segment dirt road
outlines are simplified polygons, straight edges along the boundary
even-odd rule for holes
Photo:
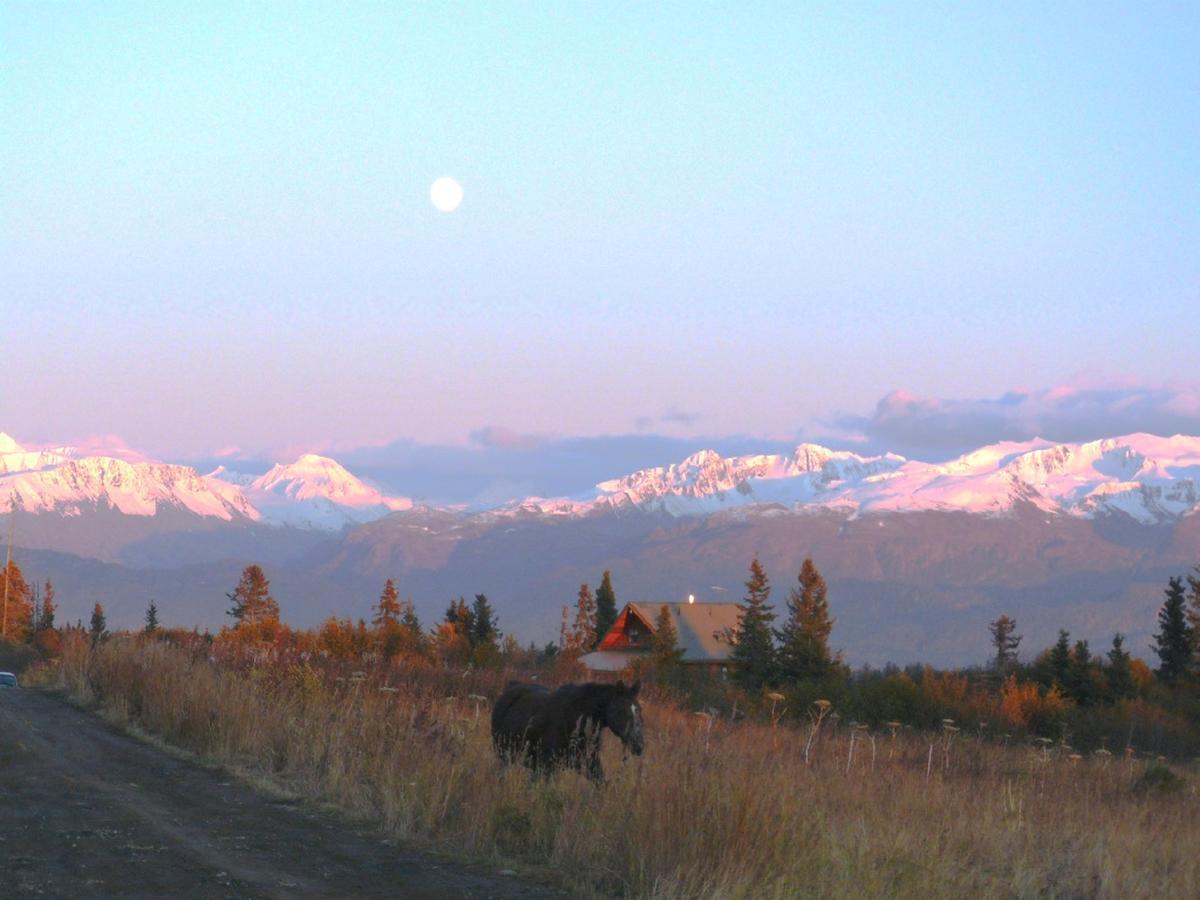
[[[528,898],[557,896],[554,892],[503,875],[471,869],[384,844],[377,835],[355,831],[320,812],[259,794],[221,774],[173,757],[113,730],[100,720],[40,691],[0,689],[0,897],[414,897]]]

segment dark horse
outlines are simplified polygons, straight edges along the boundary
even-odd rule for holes
[[[602,728],[608,727],[620,738],[626,749],[639,756],[644,749],[642,714],[637,698],[640,681],[627,688],[620,680],[615,685],[597,683],[567,684],[552,692],[543,686],[511,681],[494,706],[491,722],[494,747],[505,762],[520,758],[535,772],[545,772],[561,766],[570,766],[597,782],[603,782],[604,777],[599,758]]]

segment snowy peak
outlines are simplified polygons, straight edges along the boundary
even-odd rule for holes
[[[0,432],[0,476],[10,473],[41,469],[64,461],[68,458],[60,452],[40,450],[28,450],[6,433]]]
[[[835,508],[853,514],[938,510],[1001,516],[1029,504],[1049,514],[1088,517],[1122,514],[1146,525],[1167,522],[1200,509],[1200,437],[1135,435],[1076,444],[1055,444],[1041,439],[990,445],[937,465],[895,455],[867,456],[804,443],[791,454],[750,455],[726,458],[711,450],[700,451],[675,464],[643,470],[598,484],[595,494],[581,499],[530,499],[509,509],[514,513],[562,516],[590,514],[609,509],[640,509],[678,515],[701,515],[734,507],[766,507],[796,512]]]
[[[891,454],[873,456],[802,443],[790,452],[725,457],[707,448],[674,463],[645,469],[601,482],[593,490],[570,498],[530,498],[482,513],[487,517],[575,517],[636,510],[679,516],[705,515],[729,509],[759,509],[773,514],[836,510],[852,515],[933,510],[1004,516],[1029,505],[1051,515],[1091,518],[1121,514],[1146,525],[1168,523],[1200,510],[1200,437],[1136,434],[1081,443],[1054,443],[1040,439],[990,444],[943,463],[928,463]],[[135,461],[112,454],[82,456],[73,448],[27,449],[6,434],[0,434],[0,511],[12,503],[22,510],[75,516],[107,507],[129,515],[152,516],[172,509],[230,521],[250,521],[334,531],[414,507],[409,498],[388,496],[329,457],[309,453],[256,477],[227,471],[223,466],[205,476],[187,466]]]
[[[1195,510],[1198,504],[1197,486],[1200,482],[1200,438],[1179,436],[1168,438],[1139,433],[1123,437],[1076,444],[1063,444],[1035,449],[1015,457],[1003,469],[1015,483],[1026,486],[1056,503],[1062,512],[1084,516],[1121,512],[1146,525],[1171,520]]]
[[[241,520],[334,530],[387,515],[391,511],[412,508],[410,499],[389,497],[360,480],[331,458],[308,454],[288,465],[277,465],[259,479],[227,471],[223,466],[204,476],[191,467],[154,462],[134,462],[112,455],[81,455],[73,448],[27,450],[6,434],[0,434],[0,508],[16,507],[29,512],[77,516],[106,507],[132,516],[153,516],[170,509],[228,521]]]
[[[617,506],[629,504],[644,506],[649,504],[670,512],[683,512],[685,508],[677,499],[702,501],[703,506],[713,508],[729,505],[787,502],[787,495],[795,503],[854,478],[862,478],[893,470],[906,462],[902,457],[892,455],[865,457],[846,451],[835,451],[816,444],[801,444],[791,455],[763,454],[725,458],[711,450],[701,451],[674,465],[645,470],[598,484],[597,502]]]
[[[257,519],[257,514],[236,487],[203,477],[193,469],[185,466],[145,463],[133,464],[109,457],[89,457],[80,460],[62,459],[48,466],[28,467],[0,474],[0,504],[7,506],[11,503],[27,512],[52,512],[76,516],[90,509],[109,507],[128,515],[151,516],[168,508],[229,520],[236,518]]]
[[[291,464],[279,464],[247,486],[246,495],[271,520],[299,527],[338,529],[346,525],[373,520],[393,511],[410,509],[413,505],[411,499],[389,497],[356,477],[333,459],[315,454],[304,454]]]
[[[5,452],[0,452],[0,475],[42,469],[66,462],[70,457],[55,451],[28,451],[21,449]]]
[[[255,493],[281,494],[293,500],[324,499],[343,506],[356,507],[384,506],[390,509],[407,509],[412,507],[411,500],[387,497],[352,474],[333,459],[315,454],[305,454],[289,465],[277,464],[266,474],[251,483],[250,488]]]

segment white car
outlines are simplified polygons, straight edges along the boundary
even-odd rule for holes
[[[0,689],[9,688],[17,688],[18,684],[16,676],[12,673],[8,672],[0,672]]]

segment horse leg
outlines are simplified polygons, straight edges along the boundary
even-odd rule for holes
[[[605,776],[600,762],[599,741],[594,743],[590,743],[586,748],[584,755],[586,759],[586,776],[597,785],[601,785],[605,784]]]
[[[598,786],[602,786],[606,784],[606,778],[598,757],[590,760],[587,774],[589,779]]]

